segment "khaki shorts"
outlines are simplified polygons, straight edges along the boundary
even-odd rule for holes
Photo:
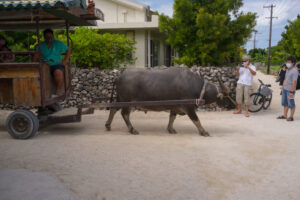
[[[252,90],[252,86],[250,86],[242,84],[237,84],[236,93],[236,100],[237,104],[242,104],[243,102],[243,98],[244,100],[245,105],[250,105],[251,101],[250,103],[250,95]]]

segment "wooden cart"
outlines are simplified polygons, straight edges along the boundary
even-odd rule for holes
[[[64,89],[64,93],[60,96],[53,98],[51,97],[55,90],[55,85],[50,73],[50,66],[42,62],[40,57],[40,62],[14,63],[0,63],[0,104],[11,104],[18,107],[34,107],[39,108],[38,116],[28,110],[19,109],[10,114],[7,120],[6,125],[8,131],[12,137],[19,139],[26,139],[34,136],[39,128],[40,124],[44,124],[56,122],[65,122],[80,121],[81,118],[76,117],[78,115],[55,118],[51,118],[47,113],[47,108],[59,105],[57,102],[62,101],[69,96],[71,89],[71,72],[69,64],[65,66]],[[68,47],[70,45],[69,30],[69,26],[91,26],[96,25],[96,20],[104,20],[104,16],[102,12],[94,7],[95,5],[91,0],[87,6],[82,0],[54,0],[48,1],[7,0],[5,1],[0,1],[0,31],[9,30],[36,30],[38,45],[40,48],[40,30],[43,28],[66,29]],[[2,54],[13,54],[17,56],[33,56],[34,52],[0,52]]]
[[[33,107],[38,108],[37,115],[29,110],[25,109],[20,109],[13,112],[8,116],[6,123],[6,127],[9,133],[13,138],[20,139],[27,139],[33,137],[40,128],[52,124],[63,123],[80,122],[82,114],[92,114],[94,109],[116,108],[129,107],[135,107],[164,105],[175,106],[196,104],[197,105],[205,103],[200,99],[175,100],[157,101],[131,102],[109,102],[109,99],[101,99],[95,100],[101,103],[90,105],[84,105],[77,107],[75,114],[70,114],[66,115],[65,113],[57,115],[48,113],[49,109],[58,105],[57,102],[62,101],[69,96],[71,89],[71,79],[70,66],[65,66],[64,89],[64,94],[55,98],[51,97],[55,88],[53,81],[50,75],[50,67],[45,63],[37,62],[35,63],[0,63],[0,104],[12,104],[16,106]],[[69,26],[90,26],[94,25],[93,20],[99,19],[104,20],[104,14],[99,10],[94,8],[94,3],[89,1],[89,7],[84,7],[82,0],[52,0],[40,1],[20,0],[9,0],[5,1],[0,1],[0,30],[30,30],[35,29],[37,34],[38,44],[40,47],[40,28],[53,28],[66,29],[68,41],[68,45],[70,44],[69,35]],[[32,52],[0,52],[1,53],[12,53],[16,55],[22,55],[26,56],[35,54]],[[85,108],[89,108],[85,112],[81,111]]]

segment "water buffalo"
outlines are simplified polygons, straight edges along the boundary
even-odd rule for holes
[[[173,100],[194,99],[199,99],[201,92],[206,105],[216,102],[220,105],[220,104],[224,103],[225,97],[229,95],[230,90],[223,84],[220,78],[219,79],[220,87],[214,84],[206,82],[199,74],[191,72],[188,68],[171,67],[173,68],[161,69],[154,69],[150,70],[146,69],[126,69],[116,81],[117,102],[148,101]],[[172,134],[176,133],[173,127],[173,124],[177,114],[182,115],[188,115],[198,129],[200,135],[205,136],[209,136],[209,133],[204,130],[195,112],[197,105],[183,105],[179,106],[157,106],[137,108],[142,110],[163,111],[170,111],[169,123],[167,128],[168,132]],[[129,118],[131,109],[127,107],[123,107],[121,113],[123,118],[131,134],[139,134],[137,130],[132,125]],[[111,130],[111,124],[114,116],[118,109],[111,109],[110,112],[109,117],[105,125],[107,130]]]

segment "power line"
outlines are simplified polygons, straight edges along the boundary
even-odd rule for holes
[[[272,4],[268,6],[264,6],[263,8],[271,8],[270,17],[265,17],[270,19],[270,25],[269,38],[269,42],[268,57],[268,63],[267,72],[269,75],[270,71],[270,67],[271,53],[271,46],[272,30],[272,26],[273,18],[279,18],[277,17],[273,17],[273,8],[277,6],[273,4]]]

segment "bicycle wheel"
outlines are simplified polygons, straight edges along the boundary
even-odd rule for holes
[[[249,112],[256,112],[260,111],[263,107],[264,103],[265,99],[264,101],[264,96],[260,94],[256,93],[252,93],[250,96],[250,101],[251,103],[249,108]]]
[[[269,95],[265,97],[265,101],[263,105],[263,107],[265,110],[268,109],[271,103],[272,99],[272,94]]]

